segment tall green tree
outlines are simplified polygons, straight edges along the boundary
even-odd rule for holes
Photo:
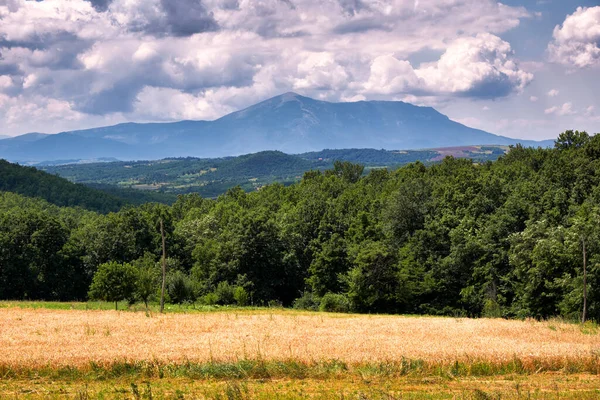
[[[89,291],[89,298],[94,299],[115,302],[115,310],[118,310],[118,302],[130,298],[134,295],[136,288],[137,270],[130,264],[111,261],[100,265],[93,278]]]

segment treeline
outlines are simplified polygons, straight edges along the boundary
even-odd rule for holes
[[[558,315],[578,319],[583,308],[583,243],[587,251],[587,316],[600,321],[600,137],[570,130],[559,136],[554,149],[534,149],[517,146],[496,161],[481,164],[450,158],[429,167],[417,162],[391,172],[375,169],[363,177],[363,166],[337,161],[332,170],[307,172],[300,183],[285,187],[276,183],[249,194],[236,187],[214,201],[193,195],[180,196],[172,206],[147,204],[104,215],[73,209],[52,207],[37,199],[21,206],[16,195],[4,194],[0,199],[0,299],[86,299],[88,295],[113,301],[118,297],[144,301],[155,297],[159,289],[161,242],[159,222],[162,218],[166,239],[169,301],[211,304],[279,304],[301,308],[363,312],[544,318]]]
[[[19,193],[28,197],[38,197],[58,206],[72,207],[76,206],[105,213],[112,211],[117,211],[124,206],[127,202],[113,195],[92,189],[80,184],[75,184],[59,177],[39,170],[33,167],[25,167],[0,159],[0,191]]]

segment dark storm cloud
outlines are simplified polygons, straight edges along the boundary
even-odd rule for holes
[[[88,114],[97,115],[102,115],[117,112],[129,112],[133,111],[136,97],[142,88],[137,82],[121,82],[116,84],[111,88],[92,95],[86,96],[84,100],[76,106],[77,110]]]
[[[342,8],[346,14],[354,16],[355,15],[361,11],[369,8],[360,0],[338,0],[339,3]]]
[[[28,58],[28,63],[34,67],[45,67],[52,70],[65,69],[78,69],[83,66],[77,57],[92,45],[91,41],[81,39],[71,32],[61,31],[48,33],[36,33],[25,39],[17,40],[6,40],[6,38],[0,38],[0,47],[5,49],[24,48],[30,50],[34,56]]]
[[[361,18],[363,19],[358,19],[345,23],[339,25],[333,28],[332,32],[336,34],[362,33],[375,30],[388,31],[393,30],[382,23],[381,19],[371,18]]]
[[[17,47],[26,48],[32,50],[43,50],[55,45],[58,42],[75,42],[79,40],[78,36],[71,32],[58,30],[54,32],[43,32],[41,33],[35,32],[25,39],[17,40],[9,40],[4,36],[0,36],[0,47],[5,48],[13,48]]]
[[[23,72],[18,65],[14,64],[7,63],[3,63],[1,57],[1,53],[0,55],[0,76],[5,75],[11,76],[16,75],[22,76],[24,74]]]
[[[164,35],[169,36],[184,37],[191,36],[197,33],[216,31],[220,28],[212,13],[207,10],[200,0],[161,0],[160,2],[163,14],[155,20],[153,20],[141,27],[134,29],[143,31],[160,36]]]
[[[4,75],[9,76],[23,76],[24,72],[21,68],[17,63],[6,60],[3,55],[2,49],[0,46],[0,76]]]
[[[489,78],[477,84],[470,89],[459,95],[462,97],[466,97],[482,99],[493,99],[505,97],[512,93],[515,89],[515,85],[506,74],[502,73],[493,78]]]
[[[96,11],[100,12],[104,12],[108,10],[108,8],[113,1],[114,0],[84,0],[90,2]]]

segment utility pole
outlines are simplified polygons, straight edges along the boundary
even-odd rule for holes
[[[586,319],[587,297],[587,278],[586,261],[587,263],[586,256],[586,246],[585,239],[586,238],[582,237],[583,259],[583,303],[582,320],[582,324],[585,323]]]
[[[166,247],[164,231],[163,220],[161,217],[160,222],[160,226],[162,242],[162,285],[161,289],[160,312],[164,314],[164,300],[166,280]]]

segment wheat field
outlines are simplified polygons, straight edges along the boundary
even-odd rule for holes
[[[327,314],[286,311],[257,311],[156,314],[149,316],[141,312],[90,311],[7,308],[0,311],[0,364],[7,366],[33,367],[40,366],[83,366],[93,362],[136,361],[155,361],[169,363],[194,362],[228,362],[242,359],[293,360],[312,362],[335,359],[348,363],[399,361],[406,358],[437,362],[451,362],[457,360],[481,360],[489,362],[503,362],[517,357],[521,359],[559,359],[587,358],[600,355],[600,336],[595,330],[585,331],[578,325],[557,322],[513,321],[498,319],[477,319]]]

